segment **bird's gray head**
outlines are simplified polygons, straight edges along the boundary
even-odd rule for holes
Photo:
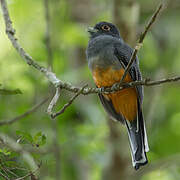
[[[120,37],[120,35],[119,31],[116,26],[111,23],[107,22],[101,22],[97,23],[94,27],[89,27],[88,30],[89,34],[90,32],[90,37],[92,38],[96,37],[100,35],[108,35],[116,37]]]

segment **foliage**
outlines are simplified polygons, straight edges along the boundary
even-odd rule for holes
[[[28,132],[16,131],[16,134],[20,136],[18,140],[18,142],[20,142],[24,144],[31,144],[33,146],[40,147],[38,146],[43,146],[46,142],[46,136],[41,133],[43,132],[39,132],[37,133],[33,136],[29,133]]]

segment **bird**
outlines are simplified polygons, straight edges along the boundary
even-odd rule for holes
[[[133,50],[129,45],[124,42],[117,27],[113,24],[109,22],[99,22],[93,27],[89,27],[88,31],[90,35],[89,40],[86,51],[86,58],[88,62],[88,66],[92,73],[92,76],[95,83],[96,87],[101,88],[110,87],[116,83],[120,82],[132,54]],[[102,92],[98,94],[100,100],[105,110],[109,115],[111,119],[121,122],[127,129],[128,134],[133,167],[137,170],[142,166],[148,163],[147,155],[146,154],[149,150],[145,125],[142,109],[142,105],[143,101],[144,91],[142,86],[133,87],[120,90],[113,93],[106,94]],[[133,81],[142,80],[142,76],[140,71],[138,58],[137,56],[128,72],[123,81],[127,83]]]

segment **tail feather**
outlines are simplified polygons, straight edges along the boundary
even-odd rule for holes
[[[142,166],[148,163],[147,157],[146,154],[149,150],[147,138],[145,126],[142,113],[141,109],[138,113],[137,118],[133,121],[126,121],[126,124],[125,122],[128,132],[128,133],[130,144],[131,149],[132,163],[135,169],[138,170],[140,166]]]

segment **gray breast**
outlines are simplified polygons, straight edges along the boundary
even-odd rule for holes
[[[119,39],[111,36],[106,35],[102,35],[92,39],[89,41],[87,51],[86,49],[86,54],[88,62],[88,65],[91,70],[96,66],[96,67],[105,68],[111,66],[115,68],[119,68],[120,64],[118,60],[114,54],[114,43],[118,41],[119,41]]]

